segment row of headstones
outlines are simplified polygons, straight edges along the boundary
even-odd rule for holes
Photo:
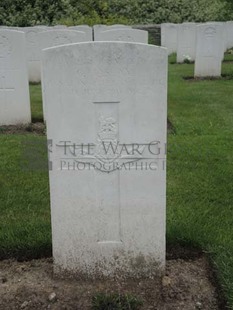
[[[29,81],[36,83],[41,81],[41,71],[40,73],[42,49],[49,48],[55,46],[73,43],[93,41],[127,41],[144,43],[148,43],[148,35],[147,31],[133,29],[129,26],[117,24],[117,25],[108,26],[104,25],[95,25],[93,28],[86,25],[67,27],[62,25],[58,25],[53,27],[42,26],[28,27],[2,27],[1,29],[10,29],[24,32],[26,37],[26,44],[28,67],[29,77]]]
[[[62,26],[48,27],[42,26],[21,28],[17,27],[1,27],[0,32],[0,103],[1,107],[0,120],[0,125],[12,125],[20,123],[30,123],[31,117],[29,91],[29,86],[28,82],[41,82],[41,66],[42,52],[44,49],[68,44],[93,41],[93,37],[97,41],[122,41],[148,43],[148,32],[134,29],[130,27],[122,25],[115,25],[111,26],[97,25],[93,28],[83,25],[84,26],[68,27]],[[46,109],[43,105],[43,111],[44,119],[46,119]]]
[[[145,44],[118,42],[86,42],[77,44],[71,44],[45,49],[42,54],[42,73],[43,101],[46,108],[48,141],[52,141],[50,147],[49,157],[52,169],[49,174],[50,182],[53,253],[56,270],[65,270],[77,275],[98,276],[111,276],[152,277],[164,270],[165,260],[165,248],[166,180],[165,163],[167,108],[167,52],[165,48]],[[25,37],[24,33],[12,30],[5,30],[0,34],[1,108],[1,123],[8,116],[11,123],[16,121],[25,122],[29,121],[29,101],[26,59]],[[111,142],[110,153],[104,149]],[[112,152],[111,147],[118,149]]]
[[[224,52],[228,49],[233,47],[233,21],[227,22],[210,22],[202,24],[194,23],[173,24],[171,23],[161,24],[161,45],[168,48],[168,54],[177,53],[177,63],[182,63],[186,61],[195,62],[195,71],[194,75],[197,77],[216,76],[221,76],[221,65],[224,58]]]

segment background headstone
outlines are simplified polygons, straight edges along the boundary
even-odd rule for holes
[[[55,30],[51,30],[43,32],[42,32],[38,35],[40,47],[40,51],[44,50],[43,49],[57,46],[67,44],[69,44],[81,42],[85,42],[89,41],[89,39],[85,32],[78,31],[74,30],[59,30],[61,29],[57,30],[53,29]]]
[[[91,27],[87,25],[80,25],[76,26],[72,26],[67,29],[74,30],[84,32],[85,32],[87,37],[89,41],[93,41],[93,34],[92,27]]]
[[[109,25],[107,26],[107,30],[118,29],[124,28],[125,29],[129,28],[129,29],[133,28],[131,26],[122,24],[112,24],[114,25]]]
[[[29,94],[29,90],[26,59],[25,38],[25,34],[22,32],[11,30],[0,30],[0,125],[6,125],[25,124],[31,122],[31,118]]]
[[[65,29],[68,27],[65,25],[54,25],[53,28],[56,29]]]
[[[167,108],[167,49],[150,45],[113,42],[94,42],[90,43],[67,45],[43,51],[43,72],[44,98],[47,109],[47,129],[48,139],[52,139],[53,147],[50,158],[53,168],[50,172],[53,252],[56,269],[82,273],[91,277],[100,276],[154,276],[164,269],[165,261],[165,202],[166,176],[164,159],[165,155]],[[117,150],[104,152],[103,143],[111,143]],[[72,154],[72,145],[64,151],[64,140],[70,145],[74,143],[76,152]],[[91,149],[90,156],[87,147],[88,143]],[[86,145],[85,150],[81,150],[82,145]],[[74,161],[78,166],[73,167]]]
[[[209,25],[214,25],[221,26],[222,30],[222,38],[220,44],[222,48],[222,61],[224,58],[224,54],[226,50],[227,52],[228,46],[228,39],[227,26],[226,22],[218,22],[212,21],[214,22],[208,22],[203,25],[211,24]]]
[[[48,48],[57,46],[62,45],[75,43],[82,42],[88,42],[89,40],[88,35],[84,32],[72,30],[65,30],[61,29],[55,30],[54,28],[54,30],[42,32],[39,34],[40,50],[41,56],[42,54],[42,50]],[[44,100],[43,103],[43,115],[45,121],[46,119],[46,107],[44,104]]]
[[[95,38],[99,32],[106,30],[107,30],[107,26],[102,24],[97,24],[93,26],[93,31],[94,39],[95,41]]]
[[[196,24],[194,23],[182,23],[184,24],[179,24],[177,28],[178,33],[177,36],[177,62],[180,63],[184,62],[185,59],[189,59],[190,61],[194,61],[195,59],[196,45]]]
[[[177,49],[177,24],[167,23],[163,23],[165,24],[161,24],[161,46],[166,47],[168,50],[168,54],[176,53]]]
[[[117,28],[115,29],[98,32],[95,36],[95,41],[119,41],[128,42],[143,43],[148,44],[148,32],[143,30],[132,29],[124,28]]]
[[[99,33],[103,31],[118,29],[132,29],[132,27],[127,25],[121,24],[107,25],[101,24],[97,24],[93,26],[93,32],[94,40],[96,40],[96,37],[97,39]]]
[[[230,22],[226,22],[227,40],[227,49],[233,48],[233,21],[228,21]]]
[[[222,25],[207,23],[209,24],[205,24],[197,26],[197,45],[196,49],[195,72],[195,76],[200,77],[211,76],[221,76],[221,67],[223,55],[223,47],[225,43],[223,37],[223,29]]]
[[[26,36],[26,48],[28,67],[28,74],[29,82],[38,83],[41,81],[41,56],[39,40],[38,35],[40,32],[44,32],[46,30],[42,27],[22,27],[22,31],[24,31]]]

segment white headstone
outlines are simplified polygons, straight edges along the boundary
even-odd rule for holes
[[[27,71],[25,40],[25,34],[22,32],[11,30],[0,30],[0,125],[6,125],[25,124],[31,121],[28,78]]]
[[[233,48],[233,21],[228,21],[230,22],[226,22],[227,40],[227,49]]]
[[[85,32],[87,37],[89,41],[93,41],[93,38],[92,27],[91,27],[87,25],[80,25],[76,26],[72,26],[67,29],[74,30],[84,32]]]
[[[115,29],[98,32],[97,33],[95,37],[95,41],[119,41],[128,42],[143,43],[147,44],[148,42],[148,32],[143,30],[119,28],[120,29]]]
[[[49,26],[41,25],[38,25],[34,26],[34,27],[45,30],[49,28]]]
[[[92,277],[104,275],[111,276],[115,274],[128,276],[154,276],[165,267],[165,192],[166,187],[165,156],[167,105],[167,49],[150,45],[116,42],[91,42],[64,46],[45,50],[43,54],[43,74],[44,96],[47,108],[47,129],[48,139],[52,139],[51,157],[52,167],[50,176],[53,252],[56,270],[65,270],[84,274]]]
[[[42,56],[42,50],[48,48],[57,46],[81,42],[87,42],[90,40],[89,39],[85,32],[78,31],[72,30],[65,30],[60,29],[56,30],[53,30],[39,33],[40,51]],[[46,120],[46,107],[43,100],[43,115],[45,122]]]
[[[56,29],[65,29],[68,27],[65,25],[54,25],[53,28]]]
[[[184,24],[179,24],[177,27],[178,34],[177,35],[177,62],[180,63],[184,62],[185,59],[190,59],[188,60],[193,61],[195,60],[196,42],[196,24],[194,23],[182,23]]]
[[[95,38],[99,32],[101,32],[105,30],[107,30],[107,25],[99,24],[97,24],[93,26],[94,41],[95,39]]]
[[[222,25],[213,24],[207,23],[209,24],[205,24],[197,26],[197,45],[196,49],[195,72],[195,76],[199,77],[212,76],[221,76],[221,66],[223,55],[223,48],[224,44],[223,35],[223,30]]]
[[[165,24],[161,24],[161,46],[166,47],[168,50],[168,54],[176,53],[177,49],[177,24],[167,23],[163,23]]]
[[[121,24],[115,24],[113,25],[109,25],[107,26],[107,30],[117,29],[121,29],[122,28],[127,29],[127,28],[131,29],[132,27],[127,25]]]
[[[225,22],[218,22],[212,21],[214,22],[208,22],[202,25],[208,25],[210,24],[211,26],[216,25],[219,27],[220,25],[222,29],[222,36],[221,40],[220,45],[222,48],[222,61],[224,58],[224,54],[227,49],[228,40],[227,36],[228,38],[227,31],[227,26]]]
[[[38,35],[40,44],[40,50],[42,51],[43,49],[57,46],[62,45],[76,43],[81,42],[85,42],[89,41],[85,32],[78,31],[74,30],[63,30],[58,29],[60,30],[53,30],[42,32]]]
[[[40,32],[44,32],[46,30],[42,27],[22,27],[22,31],[24,31],[26,36],[26,47],[28,66],[28,71],[29,81],[35,83],[37,83],[41,81],[41,61],[40,59],[41,55],[39,42],[38,35]]]
[[[10,30],[23,31],[22,29],[25,27],[21,27],[7,26],[3,26],[3,28]]]

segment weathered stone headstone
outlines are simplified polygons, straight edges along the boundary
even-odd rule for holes
[[[46,48],[53,47],[60,45],[76,43],[81,42],[85,42],[89,41],[89,40],[85,32],[78,31],[74,30],[62,30],[58,29],[60,30],[53,30],[42,32],[38,35],[40,44],[40,49],[41,51]]]
[[[108,25],[107,28],[108,30],[117,29],[121,29],[122,28],[127,29],[127,28],[131,29],[132,27],[128,25],[120,24],[114,24],[112,25]]]
[[[132,27],[127,25],[121,24],[107,25],[102,24],[98,24],[93,26],[93,31],[94,39],[95,41],[97,37],[100,32],[109,30],[120,29],[132,29]]]
[[[53,28],[56,29],[65,29],[68,27],[65,25],[54,25]]]
[[[212,21],[214,22],[208,22],[203,25],[214,25],[221,26],[222,30],[222,35],[221,44],[220,44],[223,50],[222,53],[222,61],[224,58],[224,54],[228,47],[227,48],[228,42],[227,26],[225,22],[218,22]]]
[[[51,147],[50,160],[52,168],[50,175],[53,252],[56,271],[62,270],[84,274],[91,277],[100,276],[154,276],[164,269],[165,261],[165,192],[166,187],[165,156],[167,105],[167,49],[150,45],[116,42],[93,42],[69,45],[43,51],[43,74],[44,98],[47,109],[47,132]]]
[[[50,26],[42,25],[37,25],[33,27],[35,27],[45,29],[46,29]]]
[[[67,29],[74,30],[84,32],[85,32],[87,37],[89,41],[93,41],[93,34],[92,27],[91,27],[87,25],[80,25],[76,26],[72,26]]]
[[[228,21],[230,22],[226,22],[226,26],[227,38],[227,43],[226,48],[228,49],[233,48],[233,21]]]
[[[39,42],[38,35],[40,32],[44,32],[46,30],[42,27],[22,27],[22,31],[24,31],[26,36],[26,48],[28,67],[28,77],[30,82],[37,83],[41,81],[41,61],[40,59],[41,55]]]
[[[221,66],[223,55],[223,48],[224,44],[223,35],[223,30],[222,25],[213,24],[207,23],[209,24],[205,24],[197,26],[197,45],[196,49],[195,72],[195,76],[199,77],[212,76],[221,76]]]
[[[29,93],[26,56],[25,41],[25,34],[22,32],[11,30],[0,30],[0,125],[12,125],[29,123],[31,120]]]
[[[143,43],[147,44],[148,42],[148,31],[134,29],[122,28],[116,29],[118,28],[115,29],[98,32],[95,36],[95,41],[119,41],[128,42]]]
[[[43,32],[40,33],[38,38],[40,43],[40,51],[42,56],[42,50],[48,48],[57,46],[62,45],[75,43],[82,42],[87,42],[90,40],[89,39],[85,32],[77,31],[73,30],[69,30],[57,29],[59,30],[54,30]],[[46,120],[46,108],[43,100],[43,115],[45,122]]]
[[[194,23],[182,23],[184,24],[179,24],[177,28],[178,33],[177,36],[177,62],[180,63],[184,62],[185,58],[191,61],[195,61],[196,43],[196,24]]]
[[[93,30],[94,40],[95,40],[96,35],[100,32],[107,30],[107,26],[102,24],[97,24],[93,26]]]
[[[176,53],[177,49],[177,24],[167,23],[163,23],[165,24],[161,24],[161,46],[166,47],[168,50],[168,54]]]

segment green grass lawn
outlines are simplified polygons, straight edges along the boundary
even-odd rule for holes
[[[233,63],[233,49],[231,49],[231,52],[226,53],[224,59],[226,61],[232,61]]]
[[[43,121],[43,117],[42,102],[41,86],[40,84],[32,85],[34,84],[30,85],[30,92],[31,104],[32,122],[39,122]]]
[[[229,303],[233,307],[233,138],[233,80],[192,81],[183,79],[184,76],[192,76],[194,69],[193,65],[183,64],[184,65],[170,64],[169,69],[169,118],[174,127],[174,132],[169,134],[168,139],[167,215],[167,245],[182,245],[202,248],[209,256],[211,261],[216,268],[219,281],[223,288]],[[22,171],[20,164],[24,148],[24,142],[30,136],[37,144],[37,151],[31,152],[36,156],[38,151],[41,161],[46,162],[45,138],[33,135],[0,135],[0,258],[11,257],[25,258],[45,256],[51,254],[51,238],[48,177],[47,170]],[[30,85],[33,119],[37,120],[42,119],[40,85]],[[223,65],[223,74],[233,75],[233,63],[226,61]]]
[[[233,176],[233,80],[205,81],[184,81],[182,76],[193,76],[193,65],[170,65],[169,84],[169,117],[175,128],[175,133],[168,136],[167,218],[167,240],[168,244],[178,243],[183,245],[200,247],[209,253],[212,262],[217,268],[217,274],[230,303],[233,307]],[[223,63],[223,73],[228,74],[233,74],[233,64]]]
[[[35,158],[38,154],[45,164],[47,160],[45,144],[45,137],[41,136],[7,135],[0,134],[0,229],[0,259],[8,257],[25,258],[38,257],[51,254],[51,232],[50,221],[49,198],[48,173],[45,169],[40,171],[34,163],[38,163]],[[25,156],[28,157],[27,147],[24,143],[32,136],[36,150],[29,151],[29,155],[32,159],[32,164],[35,171],[30,171],[30,162],[25,166]]]

